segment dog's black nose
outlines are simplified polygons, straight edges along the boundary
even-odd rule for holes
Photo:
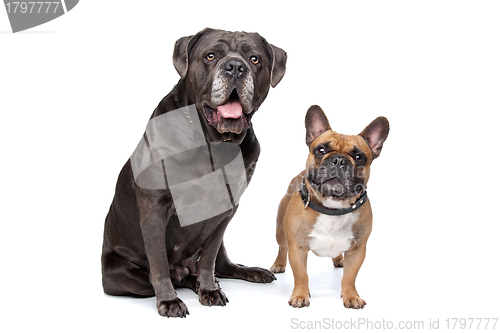
[[[241,60],[232,58],[227,61],[224,65],[224,69],[226,73],[234,78],[241,77],[247,70],[247,68],[245,64]]]
[[[348,161],[346,157],[342,155],[336,155],[332,157],[331,158],[331,162],[334,166],[338,167],[342,167],[348,163]]]

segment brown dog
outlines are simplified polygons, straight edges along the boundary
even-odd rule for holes
[[[307,112],[305,121],[306,129],[306,144],[311,148],[305,170],[293,179],[286,194],[281,201],[278,209],[276,237],[279,245],[279,253],[270,271],[280,274],[286,270],[287,252],[296,283],[288,305],[295,307],[309,306],[309,296],[308,277],[306,269],[308,250],[312,251],[319,256],[331,257],[336,267],[345,267],[341,286],[341,295],[345,308],[363,308],[366,302],[359,297],[355,287],[355,279],[365,257],[366,245],[372,226],[372,214],[370,204],[366,194],[366,186],[370,172],[370,166],[373,160],[378,157],[389,132],[389,124],[387,118],[381,117],[374,120],[358,135],[342,135],[331,130],[328,120],[319,106],[312,106]]]

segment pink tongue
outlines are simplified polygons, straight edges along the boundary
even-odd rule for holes
[[[243,114],[242,107],[239,101],[237,100],[233,100],[235,101],[229,101],[224,104],[217,107],[217,109],[223,118],[231,118],[235,119],[240,118]]]

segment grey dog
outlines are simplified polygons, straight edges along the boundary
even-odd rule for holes
[[[276,278],[270,271],[256,267],[248,267],[231,263],[223,243],[223,235],[239,204],[238,198],[244,187],[232,187],[233,182],[249,184],[261,149],[252,128],[251,118],[267,96],[270,86],[275,87],[284,76],[287,56],[283,50],[270,44],[257,33],[230,32],[206,28],[195,35],[181,38],[175,43],[173,58],[174,66],[181,77],[178,83],[167,96],[163,98],[153,113],[147,130],[136,151],[146,151],[151,154],[135,154],[126,163],[119,175],[113,200],[105,224],[102,258],[103,287],[106,294],[142,297],[156,296],[158,310],[161,316],[184,317],[189,313],[184,302],[177,297],[174,287],[188,287],[195,291],[202,305],[226,305],[227,299],[214,276],[239,279],[262,283],[272,282]],[[196,190],[186,190],[176,202],[173,182],[179,182],[180,172],[168,173],[172,165],[190,169],[204,156],[209,158],[211,169],[194,168],[198,179],[213,173],[240,155],[244,179],[228,172],[223,173],[230,199],[226,210],[196,223],[181,221],[183,202],[193,201],[194,209],[186,209],[199,213],[216,206],[209,196],[203,200],[196,199]],[[177,149],[177,143],[204,140],[203,147],[180,153],[170,158],[151,160],[149,165],[142,162],[149,156],[154,159],[154,153]],[[184,125],[172,124],[170,115],[180,115],[181,124],[193,124],[200,128],[201,138],[195,138]],[[160,146],[155,148],[154,143],[163,135],[167,136]],[[176,127],[186,133],[174,136]],[[215,161],[221,155],[226,161]],[[159,178],[164,185],[157,185]],[[182,109],[182,114],[173,112]]]

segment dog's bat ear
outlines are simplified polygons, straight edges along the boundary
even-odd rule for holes
[[[308,110],[306,114],[305,120],[306,134],[306,143],[309,147],[316,138],[324,132],[331,129],[329,122],[326,116],[321,108],[316,105],[312,105]]]
[[[369,124],[359,135],[363,137],[369,146],[372,152],[374,160],[380,155],[383,145],[388,136],[390,128],[387,118],[383,117],[378,117]]]
[[[286,52],[282,49],[273,45],[268,43],[265,38],[261,37],[264,44],[267,50],[268,55],[271,62],[271,86],[274,88],[280,82],[284,75],[286,71],[286,66],[287,56]]]
[[[206,33],[213,29],[206,28],[195,35],[183,37],[177,40],[174,47],[173,58],[174,67],[182,78],[186,77],[188,66],[189,53],[198,40]]]

